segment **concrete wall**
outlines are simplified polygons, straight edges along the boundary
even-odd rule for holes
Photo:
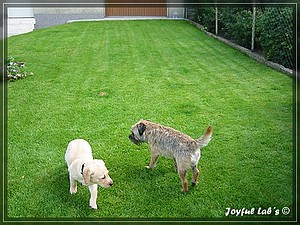
[[[8,37],[11,36],[30,32],[34,30],[34,26],[36,22],[33,12],[32,8],[8,8],[8,28],[7,33],[8,31]]]
[[[102,19],[104,18],[105,10],[103,7],[95,8],[56,8],[50,8],[44,7],[46,8],[35,8],[33,9],[35,18],[36,20],[36,24],[35,29],[38,29],[52,26],[64,24],[69,20],[95,19]]]
[[[105,7],[83,7],[79,8],[69,7],[61,8],[63,7],[42,7],[40,8],[8,8],[8,36],[16,35],[33,31],[34,29],[38,29],[64,24],[68,22],[66,21],[73,20],[101,19],[105,18]],[[167,12],[168,18],[184,18],[186,13],[184,7],[176,7],[168,7]]]

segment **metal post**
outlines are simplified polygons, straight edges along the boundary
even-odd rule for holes
[[[255,33],[255,29],[256,17],[256,7],[253,7],[253,15],[252,28],[252,32],[251,47],[251,51],[254,51]]]
[[[216,6],[215,11],[215,34],[218,35],[218,9]]]

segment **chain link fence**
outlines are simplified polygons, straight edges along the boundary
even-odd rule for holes
[[[200,7],[189,7],[187,10],[187,18],[203,26],[205,30],[232,41],[233,42],[246,48],[263,55],[268,60],[279,64],[290,69],[295,69],[294,54],[293,56],[294,48],[294,11],[293,7],[288,6],[284,7],[279,6],[275,7],[224,7],[219,6],[215,7],[202,6]]]

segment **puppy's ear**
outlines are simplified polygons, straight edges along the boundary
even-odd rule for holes
[[[90,180],[91,176],[95,173],[91,173],[93,172],[88,168],[86,168],[83,172],[83,176],[85,184],[88,185],[90,182]]]
[[[139,123],[137,126],[138,131],[140,136],[143,134],[146,128],[146,125],[143,123]]]

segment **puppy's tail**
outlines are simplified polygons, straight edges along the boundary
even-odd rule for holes
[[[209,126],[206,131],[205,134],[204,134],[198,139],[197,140],[199,144],[200,148],[203,147],[207,146],[210,141],[212,138],[212,128],[213,127]]]

